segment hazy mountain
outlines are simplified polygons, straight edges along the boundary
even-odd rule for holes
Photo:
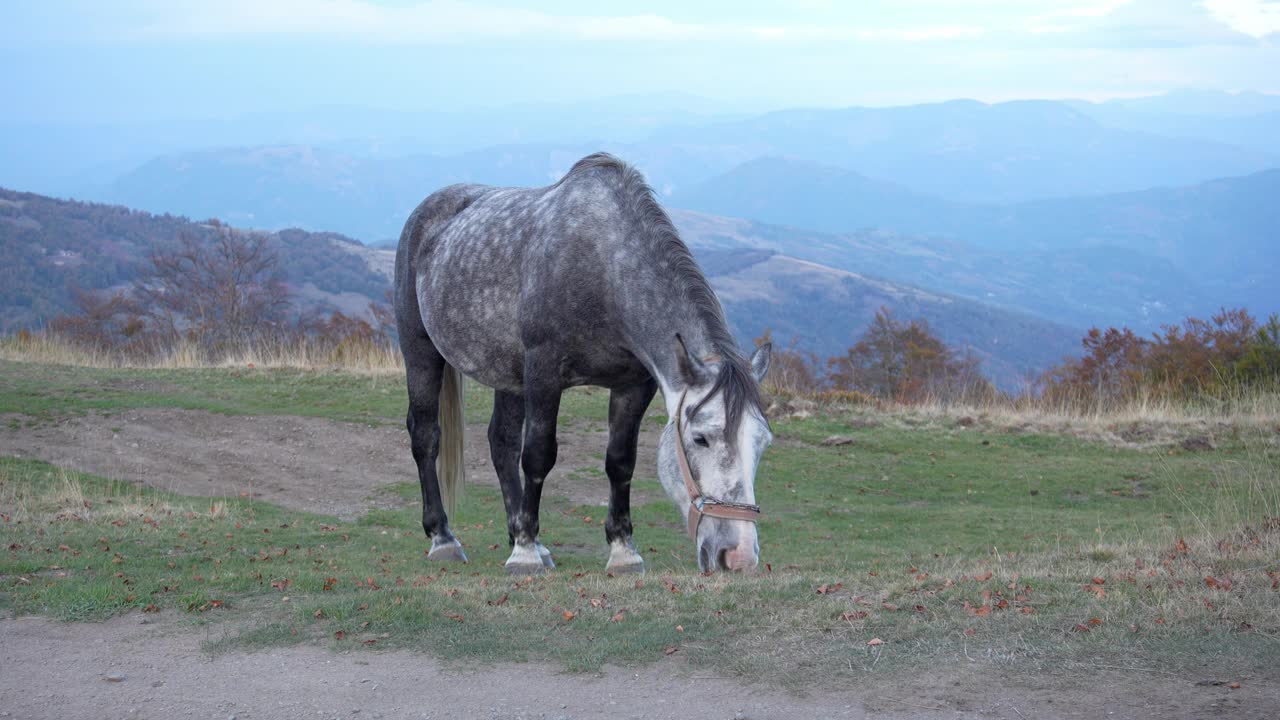
[[[787,158],[788,181],[823,192],[823,184],[801,175],[804,163],[845,171],[839,182],[862,194],[874,186],[888,218],[896,220],[933,212],[910,212],[912,202],[937,198],[948,203],[993,204],[1063,196],[1095,195],[1198,182],[1280,166],[1277,155],[1196,138],[1174,138],[1139,130],[1110,127],[1066,102],[1024,101],[988,105],[971,100],[903,107],[790,110],[728,120],[703,115],[656,113],[647,126],[654,132],[639,140],[640,110],[624,104],[616,116],[630,118],[615,133],[608,130],[609,111],[598,113],[597,138],[584,125],[557,138],[555,132],[476,130],[473,138],[488,137],[508,143],[457,151],[441,150],[464,141],[417,144],[411,139],[383,140],[394,133],[371,118],[367,137],[328,140],[289,145],[252,146],[170,154],[146,162],[103,185],[76,189],[79,196],[159,211],[175,211],[197,217],[214,215],[269,229],[292,225],[337,230],[374,243],[397,235],[404,217],[421,198],[443,185],[461,181],[506,185],[542,185],[553,181],[581,155],[606,149],[639,166],[662,197],[713,193],[706,183],[749,162],[786,172],[777,158]],[[513,127],[536,127],[539,118],[560,117],[531,111],[528,117],[514,112]],[[424,122],[417,137],[439,139],[453,134]],[[793,193],[787,200],[822,209],[821,197]],[[327,134],[315,128],[293,133],[317,140]],[[823,223],[808,226],[842,230],[876,223],[841,226]],[[729,212],[726,206],[706,205],[717,212]],[[474,123],[477,128],[490,127],[492,120]]]
[[[1099,103],[1080,101],[1068,102],[1072,107],[1109,127],[1142,131],[1175,138],[1189,138],[1234,145],[1267,153],[1273,156],[1280,155],[1280,96],[1249,92],[1233,93],[1210,91],[1182,91],[1159,96],[1111,100]]]
[[[1001,203],[1053,197],[1121,192],[1161,185],[1189,184],[1212,178],[1245,174],[1280,165],[1275,155],[1197,139],[1176,139],[1145,132],[1108,127],[1061,101],[1018,101],[989,105],[967,99],[942,103],[889,108],[851,108],[832,110],[787,110],[736,121],[662,131],[647,142],[702,146],[755,157],[782,156],[853,170],[861,174],[957,202]]]
[[[885,181],[872,179],[851,170],[790,158],[764,157],[741,164],[722,174],[674,194],[669,203],[717,215],[747,218],[773,224],[790,225],[828,232],[841,232],[865,228],[889,228],[904,232],[938,232],[950,226],[967,207]]]
[[[1217,309],[1221,302],[1170,262],[1122,248],[1101,246],[1064,249],[1036,249],[1016,253],[1001,249],[987,249],[961,241],[877,230],[833,234],[675,209],[670,214],[688,245],[700,250],[749,249],[779,253],[848,271],[899,281],[1072,326],[1127,325],[1138,330],[1151,330],[1195,313],[1204,314]]]
[[[694,209],[831,232],[880,227],[889,233],[857,233],[846,243],[830,240],[800,242],[798,232],[758,231],[781,242],[768,247],[842,268],[865,271],[1027,309],[1067,322],[1124,322],[1140,328],[1174,320],[1188,313],[1207,314],[1222,305],[1245,305],[1258,312],[1280,311],[1280,292],[1274,291],[1273,268],[1280,266],[1280,202],[1280,169],[1210,181],[1190,186],[1038,201],[1001,206],[959,204],[911,192],[846,171],[794,161],[771,160],[749,162],[674,198],[674,202]],[[904,233],[930,236],[906,240],[917,246],[903,259],[876,254],[889,240]],[[923,253],[947,260],[926,268],[916,261]],[[935,272],[951,268],[951,277],[939,277]]]

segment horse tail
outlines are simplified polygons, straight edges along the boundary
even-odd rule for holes
[[[451,365],[446,363],[443,370],[439,401],[440,442],[437,459],[437,474],[441,496],[448,516],[452,518],[456,515],[457,505],[463,493],[465,476],[464,439],[465,431],[464,404],[464,383],[462,374]]]

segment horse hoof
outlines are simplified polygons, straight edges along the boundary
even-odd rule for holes
[[[505,564],[507,572],[513,575],[539,575],[555,565],[550,562],[549,553],[544,554],[545,549],[535,544],[523,544],[517,543],[513,548],[511,555]]]
[[[527,576],[540,575],[547,572],[548,567],[540,563],[535,564],[525,563],[513,563],[507,562],[504,567],[509,575],[518,576]]]
[[[553,569],[556,567],[550,551],[539,542],[536,547],[541,559],[543,566],[547,569]]]
[[[645,572],[645,566],[643,560],[636,559],[636,561],[627,563],[614,563],[610,562],[606,567],[606,572],[614,574],[641,574]]]
[[[435,562],[456,562],[467,563],[468,559],[460,543],[454,542],[438,546],[433,544],[428,554],[428,560]]]

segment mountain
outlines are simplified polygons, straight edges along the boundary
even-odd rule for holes
[[[759,247],[768,243],[761,235],[733,234],[742,229],[759,234],[758,226],[731,219],[676,213],[675,218],[725,306],[733,332],[745,345],[770,327],[778,340],[825,357],[838,354],[854,343],[878,308],[887,305],[901,318],[925,318],[948,343],[972,350],[985,360],[985,370],[1003,387],[1016,387],[1022,378],[1074,351],[1079,331],[1019,312],[832,267]],[[121,207],[53,199],[35,194],[0,191],[0,332],[38,326],[54,315],[74,310],[71,288],[100,289],[128,285],[150,253],[170,246],[183,234],[209,238],[218,228],[169,215],[154,215]],[[289,229],[269,234],[287,280],[304,306],[359,314],[372,300],[381,301],[391,281],[395,249],[367,247],[341,235]]]
[[[713,123],[701,127],[669,129],[656,134],[646,142],[694,145],[755,157],[780,156],[854,170],[866,176],[953,201],[976,203],[1006,203],[1053,197],[1122,192],[1162,185],[1190,184],[1212,178],[1247,174],[1280,165],[1276,156],[1223,143],[1194,139],[1177,139],[1141,131],[1108,127],[1065,102],[1026,100],[987,105],[968,99],[941,103],[889,108],[786,110],[742,120]],[[709,171],[708,177],[729,168]]]
[[[663,198],[711,193],[705,184],[720,175],[739,173],[744,163],[792,163],[793,180],[804,165],[842,170],[848,188],[876,189],[896,218],[910,217],[910,201],[936,199],[949,204],[999,204],[1060,197],[1124,192],[1252,173],[1280,165],[1278,154],[1195,138],[1174,138],[1139,130],[1110,127],[1067,102],[1024,101],[986,105],[972,100],[902,107],[789,110],[731,119],[697,116],[680,125],[670,113],[643,139],[630,132],[600,133],[607,140],[530,141],[554,136],[535,133],[517,144],[495,130],[491,136],[507,143],[459,151],[410,152],[423,145],[355,141],[234,147],[167,154],[144,163],[99,186],[81,189],[78,196],[156,211],[180,212],[195,217],[215,216],[266,229],[293,226],[340,231],[371,243],[395,237],[409,211],[426,195],[444,185],[461,182],[527,186],[551,183],[579,157],[600,149],[613,152],[638,166]],[[708,210],[724,213],[727,207],[707,205]]]
[[[1213,91],[1180,91],[1159,96],[1108,100],[1104,102],[1068,101],[1070,106],[1106,126],[1119,129],[1141,131],[1173,138],[1186,138],[1233,145],[1273,155],[1280,155],[1280,96],[1253,92],[1232,93]]]
[[[789,158],[763,157],[743,163],[724,173],[685,190],[674,193],[669,202],[680,206],[718,215],[747,218],[773,224],[800,226],[820,231],[839,232],[863,228],[884,227],[906,232],[947,227],[952,216],[963,207],[886,181],[872,179],[851,170]]]
[[[991,250],[957,240],[874,230],[832,234],[676,209],[670,213],[687,244],[698,250],[748,249],[779,253],[834,268],[910,284],[1068,326],[1126,325],[1140,331],[1155,330],[1160,324],[1176,322],[1189,315],[1218,309],[1213,297],[1169,262],[1117,248],[1093,247],[1015,253],[1001,249]]]
[[[1280,169],[1239,177],[1218,179],[1192,185],[1095,196],[1061,198],[999,206],[953,203],[868,179],[854,172],[793,160],[768,159],[746,163],[673,198],[673,202],[695,210],[847,235],[845,241],[808,237],[800,231],[755,230],[780,241],[767,247],[838,267],[921,283],[930,287],[1024,308],[1067,323],[1111,322],[1146,329],[1191,314],[1207,315],[1223,305],[1244,305],[1260,313],[1280,310],[1280,294],[1273,290],[1272,270],[1280,264],[1280,202]],[[868,254],[905,236],[914,247],[902,257]],[[929,266],[917,261],[923,254],[938,258]],[[939,277],[950,265],[952,275]],[[879,228],[879,233],[856,229]]]
[[[100,290],[129,285],[152,252],[173,248],[182,235],[210,239],[217,231],[216,227],[169,215],[154,215],[121,207],[63,200],[0,189],[0,333],[41,326],[55,315],[75,311],[75,289]],[[370,300],[383,301],[389,272],[382,259],[354,240],[334,233],[309,233],[294,229],[270,234],[284,278],[307,307],[359,314],[366,310]]]
[[[776,341],[815,353],[822,358],[838,356],[855,343],[881,307],[889,307],[898,318],[927,320],[933,330],[952,347],[971,350],[983,360],[983,371],[1004,389],[1019,389],[1026,378],[1069,355],[1077,353],[1080,331],[1042,319],[967,299],[941,294],[768,251],[747,249],[709,250],[695,248],[695,253],[721,301],[735,335],[745,341],[771,329]]]

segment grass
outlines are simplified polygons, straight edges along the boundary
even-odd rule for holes
[[[15,414],[46,420],[67,415],[116,412],[140,407],[169,407],[199,410],[235,415],[295,415],[374,424],[404,424],[406,399],[403,375],[354,373],[329,369],[235,367],[219,368],[105,368],[65,365],[46,365],[0,359],[0,415]],[[567,394],[561,405],[562,419],[572,422],[607,424],[607,391],[596,388],[579,388]],[[468,382],[467,421],[486,424],[492,411],[492,391]]]
[[[351,523],[247,500],[182,497],[25,460],[0,460],[0,607],[6,613],[38,613],[68,620],[97,620],[127,611],[174,610],[198,622],[224,621],[237,629],[211,642],[211,650],[312,642],[342,648],[409,647],[456,659],[549,661],[573,670],[655,662],[671,653],[695,666],[798,687],[943,662],[982,662],[1012,669],[1108,665],[1172,670],[1212,663],[1223,669],[1265,670],[1280,660],[1280,455],[1274,431],[1251,424],[1216,436],[1216,452],[1186,452],[1174,446],[1131,448],[982,421],[968,428],[941,414],[880,413],[830,408],[819,414],[774,417],[776,441],[759,470],[758,497],[766,512],[760,530],[765,572],[751,577],[701,576],[673,509],[665,500],[634,507],[637,542],[650,570],[642,579],[604,574],[603,507],[581,507],[552,496],[544,503],[543,531],[560,567],[547,577],[513,578],[503,573],[507,535],[497,492],[473,486],[455,523],[473,561],[465,567],[427,563],[411,485],[398,486],[388,504]],[[0,361],[0,411],[26,419],[163,404],[232,413],[302,414],[365,422],[399,422],[403,409],[399,379],[325,371],[218,369],[143,370],[51,367]],[[564,427],[595,426],[607,417],[606,392],[572,392],[562,406]],[[471,392],[467,412],[472,421],[487,419],[487,394]],[[847,444],[823,445],[831,435],[846,438]]]

